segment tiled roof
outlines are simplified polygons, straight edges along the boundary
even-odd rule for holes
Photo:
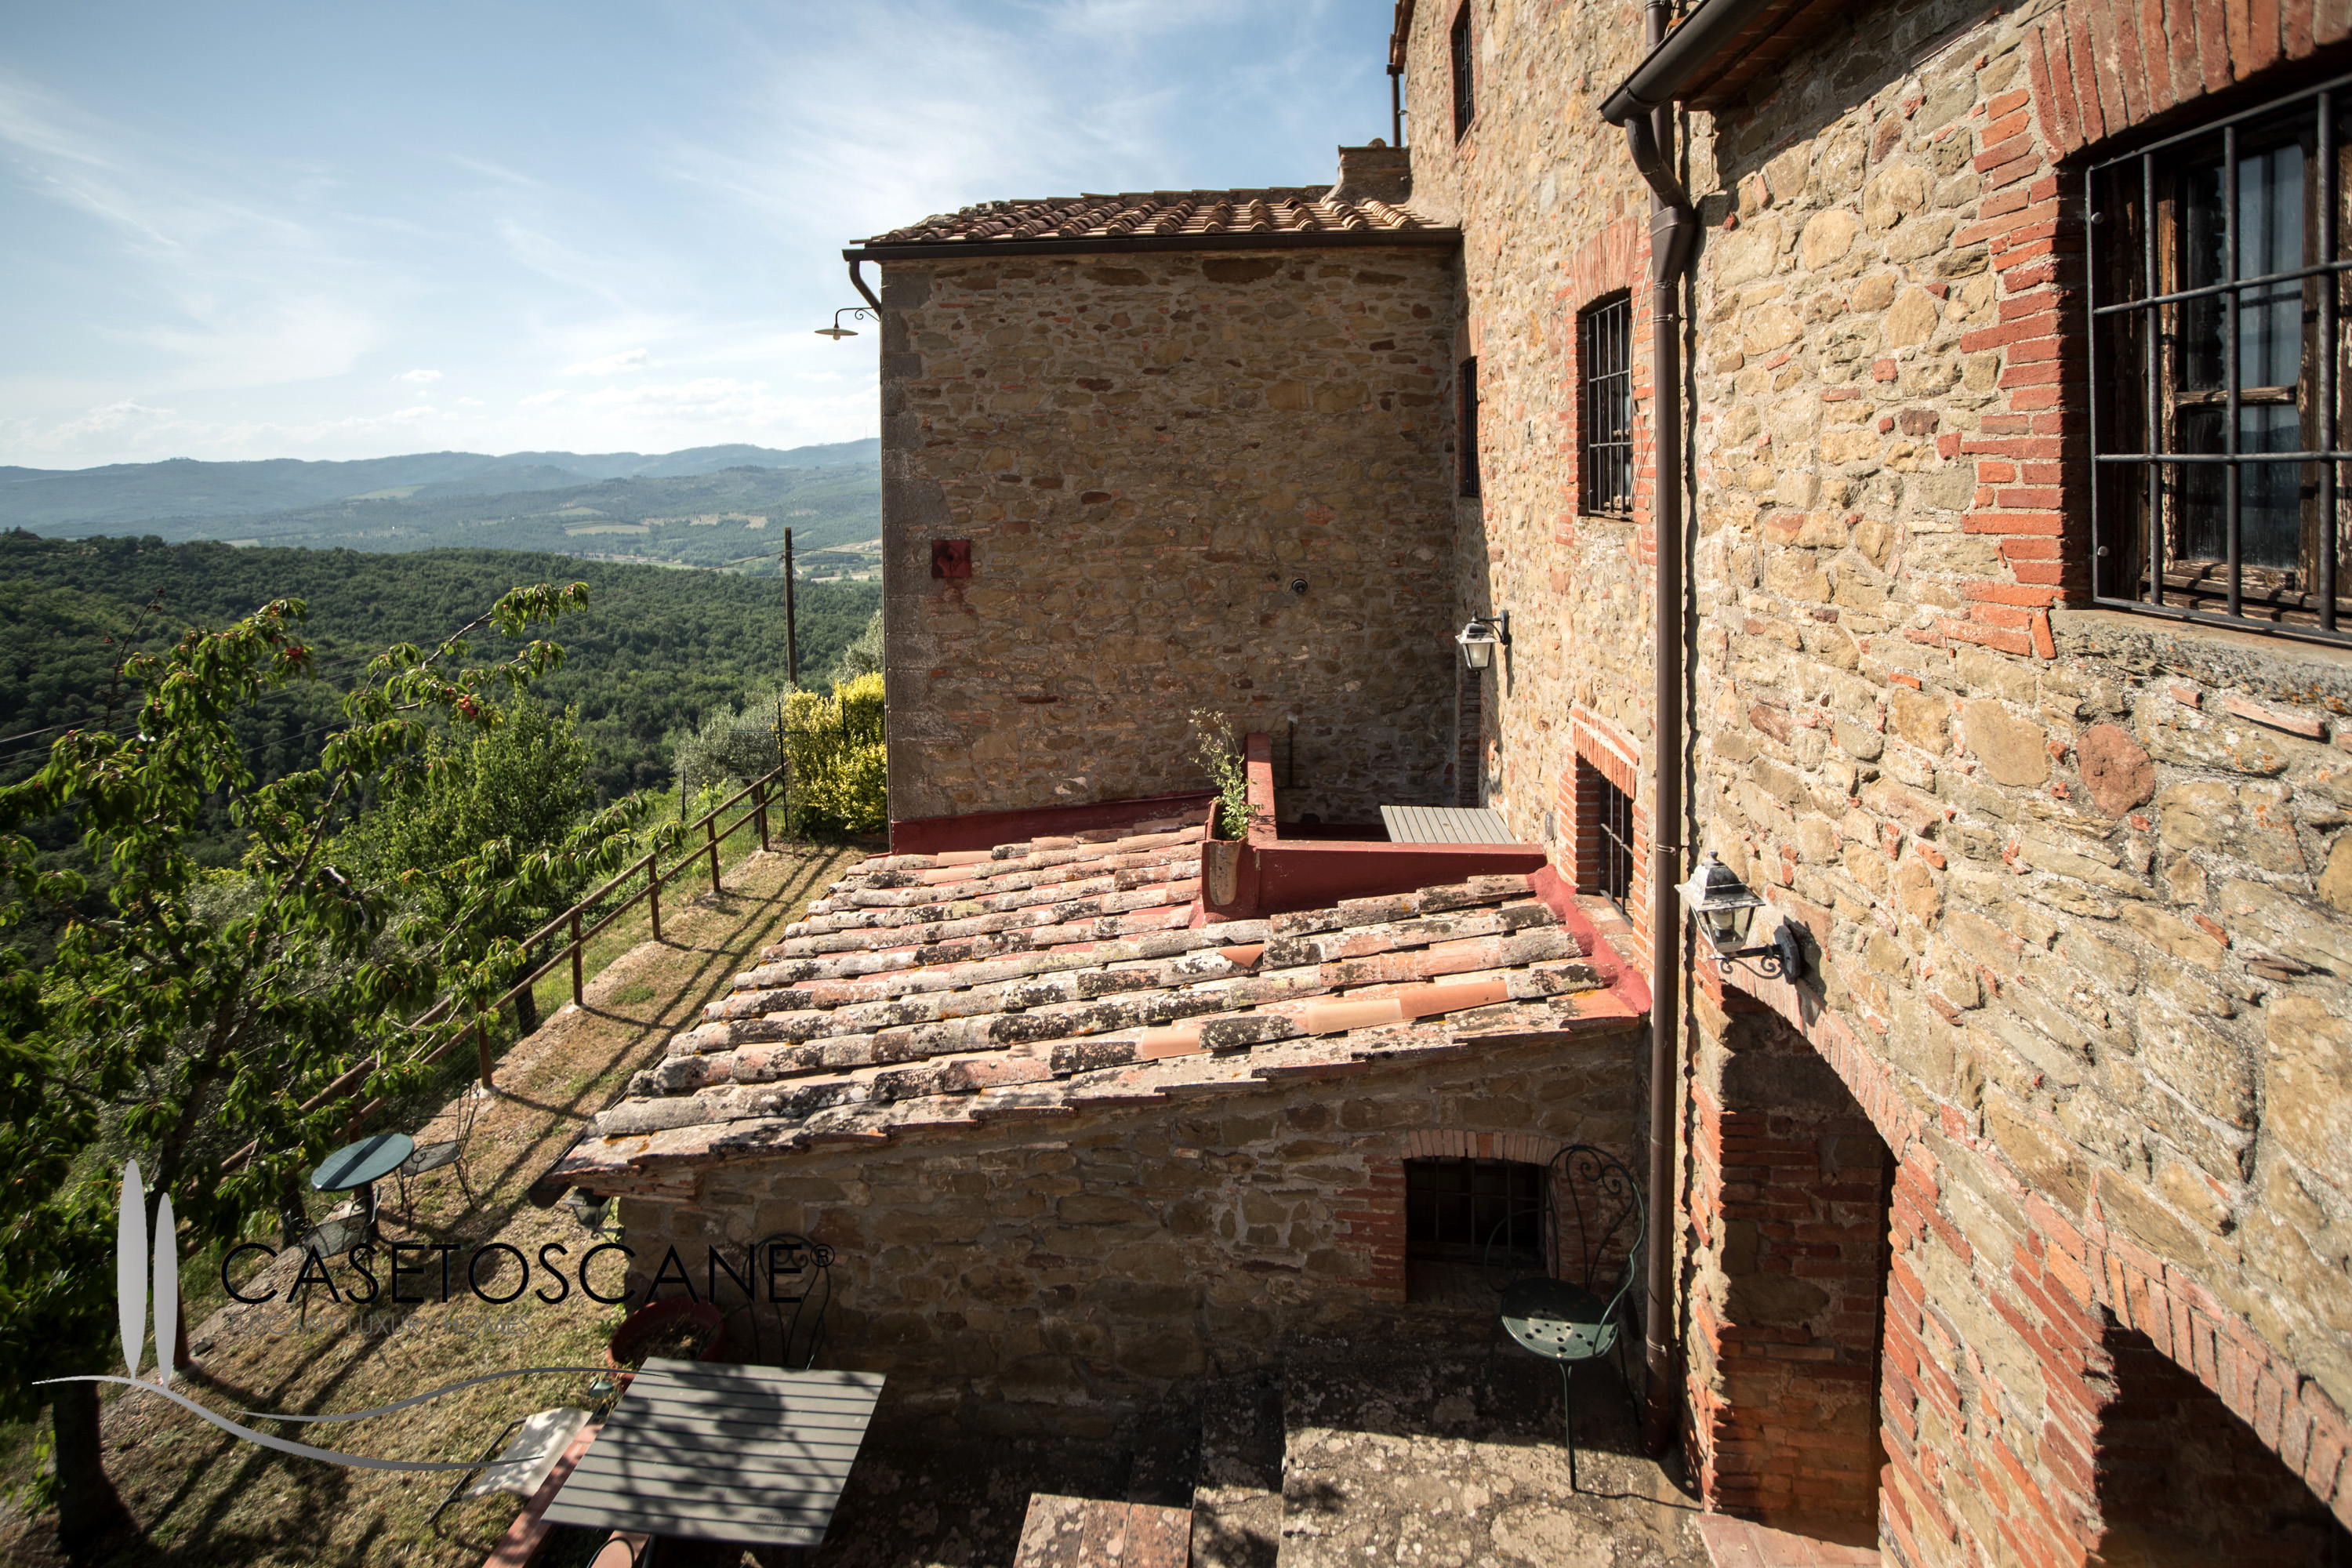
[[[1197,897],[1202,825],[1191,817],[977,851],[875,858],[838,883],[693,1026],[670,1039],[662,1063],[639,1074],[551,1177],[600,1191],[661,1188],[712,1160],[772,1156],[809,1146],[926,1136],[1004,1121],[1060,1119],[1088,1109],[1155,1104],[1188,1095],[1252,1089],[1283,1079],[1364,1071],[1371,1064],[1626,1026],[1647,1003],[1612,989],[1623,963],[1580,914],[1566,922],[1516,874],[1250,921],[1202,924]]]
[[[933,217],[863,241],[871,250],[900,247],[1036,245],[1065,241],[1074,250],[1106,242],[1161,241],[1177,247],[1191,240],[1224,243],[1255,237],[1275,245],[1454,238],[1456,230],[1430,224],[1408,211],[1374,197],[1331,200],[1332,185],[1243,190],[1137,193],[991,202]]]

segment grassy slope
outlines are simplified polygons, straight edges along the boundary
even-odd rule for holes
[[[500,1097],[479,1113],[467,1139],[462,1186],[450,1170],[419,1179],[417,1233],[394,1219],[394,1234],[457,1242],[465,1255],[496,1238],[537,1258],[541,1244],[562,1243],[575,1258],[590,1241],[566,1208],[532,1209],[522,1191],[564,1151],[580,1126],[746,963],[856,858],[856,850],[814,847],[748,860],[730,872],[726,898],[688,900],[690,877],[665,904],[664,943],[634,946],[590,986],[587,1007],[560,1016],[500,1064]],[[146,1533],[108,1557],[109,1568],[160,1563],[177,1565],[415,1563],[454,1568],[480,1563],[520,1505],[505,1495],[457,1505],[429,1528],[425,1521],[449,1478],[345,1470],[251,1448],[159,1402],[109,1400],[106,1432],[109,1471]],[[504,1367],[596,1364],[622,1310],[572,1297],[520,1316],[459,1298],[410,1310],[394,1334],[321,1300],[305,1326],[280,1332],[204,1320],[225,1298],[188,1263],[191,1329],[203,1349],[188,1392],[218,1411],[254,1408],[313,1413],[368,1407]],[[585,1399],[587,1375],[557,1373],[496,1384],[356,1426],[274,1429],[348,1451],[405,1458],[475,1458],[513,1415]],[[0,1507],[0,1562],[53,1564],[54,1515],[26,1519]],[[30,1458],[23,1427],[1,1433],[0,1489],[24,1481]],[[504,1289],[485,1269],[486,1290]],[[400,1124],[422,1131],[425,1116]]]

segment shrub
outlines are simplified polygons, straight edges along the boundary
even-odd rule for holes
[[[1221,837],[1236,841],[1246,838],[1252,820],[1245,761],[1229,719],[1210,710],[1197,709],[1188,715],[1196,747],[1196,758],[1218,793],[1217,823]]]
[[[830,697],[806,691],[794,692],[785,700],[779,726],[780,743],[792,766],[790,810],[795,828],[824,825],[859,833],[884,832],[888,823],[883,677],[877,671],[838,684]]]

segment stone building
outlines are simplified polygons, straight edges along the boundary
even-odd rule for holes
[[[1527,1163],[1570,1140],[1620,1150],[1660,1199],[1642,1314],[1659,1436],[1679,1436],[1706,1505],[1778,1522],[1847,1521],[1903,1564],[2333,1560],[2352,1510],[2352,672],[2338,629],[2352,11],[2343,5],[1706,0],[1676,17],[1565,0],[1400,0],[1389,55],[1409,140],[1325,188],[993,203],[850,252],[881,263],[894,843],[604,1121],[565,1168],[663,1237],[833,1226],[919,1263],[859,1265],[868,1307],[847,1353],[923,1370],[939,1399],[987,1419],[1054,1419],[1395,1309],[1414,1255],[1406,1193],[1465,1160]],[[1180,731],[1196,705],[1256,730],[1252,874],[1310,858],[1356,899],[1201,897],[1204,800]],[[1492,807],[1540,866],[1423,862],[1331,826],[1437,801]],[[1672,891],[1710,853],[1764,900],[1751,942],[1788,927],[1799,962],[1719,958]],[[1483,674],[1454,657],[1453,627],[1508,614],[1508,644]]]

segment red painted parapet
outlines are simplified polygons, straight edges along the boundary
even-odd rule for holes
[[[1043,837],[1057,837],[1129,826],[1160,817],[1193,817],[1213,795],[1196,790],[1071,805],[1055,805],[892,821],[889,846],[893,854],[920,854],[983,849]]]
[[[1241,919],[1328,906],[1338,900],[1400,893],[1462,881],[1474,875],[1531,874],[1547,866],[1549,858],[1540,847],[1517,844],[1475,845],[1395,844],[1377,841],[1281,839],[1276,824],[1269,734],[1253,731],[1244,742],[1253,824],[1241,851],[1234,899],[1229,903],[1209,902],[1215,913]]]

